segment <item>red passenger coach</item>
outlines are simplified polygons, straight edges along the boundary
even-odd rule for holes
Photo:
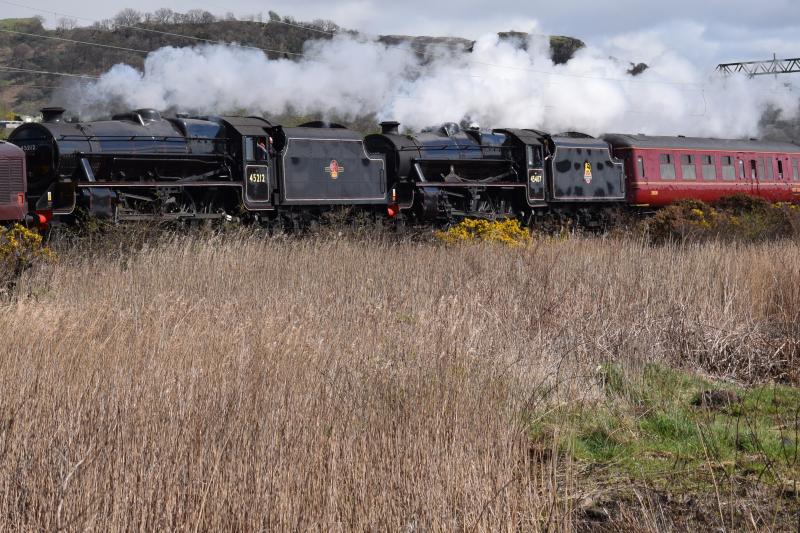
[[[800,202],[800,146],[792,143],[751,140],[728,140],[681,137],[654,137],[642,135],[609,134],[603,138],[611,144],[615,156],[624,162],[625,166],[628,204],[659,207],[684,199],[695,199],[710,203],[737,193],[760,197],[771,202]]]
[[[26,170],[25,153],[15,145],[0,141],[0,222],[24,221],[27,212],[26,201]]]

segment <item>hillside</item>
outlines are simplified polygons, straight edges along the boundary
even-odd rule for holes
[[[0,20],[0,66],[50,72],[60,72],[98,76],[116,64],[125,63],[138,68],[143,66],[144,53],[130,50],[152,51],[165,46],[190,46],[199,42],[195,39],[238,43],[275,51],[267,53],[270,58],[297,58],[306,41],[313,39],[331,39],[333,32],[348,31],[329,21],[299,22],[272,12],[266,18],[254,17],[249,20],[237,20],[231,15],[219,18],[207,12],[196,10],[183,14],[166,9],[144,14],[129,9],[121,12],[115,17],[86,27],[77,27],[73,20],[61,20],[57,29],[49,30],[44,27],[40,18]],[[49,101],[52,93],[65,78],[42,74],[0,72],[0,117],[10,111],[17,113],[34,113]],[[467,39],[444,37],[381,36],[380,40],[389,45],[405,42],[430,44],[434,43],[471,49],[473,43]],[[568,37],[551,37],[551,48],[555,62],[566,62],[585,43]],[[512,32],[501,34],[501,38],[513,38],[525,35]],[[80,41],[101,44],[107,48],[76,43],[71,41]],[[43,35],[64,40],[40,38],[35,35]],[[195,40],[180,35],[193,36]]]

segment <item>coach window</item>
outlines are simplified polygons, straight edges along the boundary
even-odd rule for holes
[[[642,156],[638,156],[637,158],[638,168],[639,177],[641,178],[645,178],[645,170],[644,161]]]
[[[736,172],[732,156],[722,156],[721,158],[722,176],[723,180],[732,181],[736,179]],[[740,159],[740,164],[744,163]]]
[[[695,159],[693,155],[681,155],[681,161],[682,175],[684,180],[696,180],[696,172]]]
[[[764,161],[766,173],[765,171],[765,178],[770,181],[773,180],[773,170],[774,162],[773,158],[766,158]]]
[[[738,160],[739,164],[739,173],[740,179],[744,179],[747,177],[746,174],[746,168],[744,160],[740,159]]]
[[[750,175],[752,179],[759,179],[763,174],[763,164],[757,166],[756,160],[752,159],[750,161]]]
[[[661,154],[659,158],[660,160],[660,170],[661,178],[667,180],[674,180],[676,176],[675,169],[675,165],[672,158],[671,154]]]
[[[759,158],[756,163],[756,178],[762,180],[766,180],[765,167],[766,167],[764,158]]]
[[[713,156],[709,155],[701,155],[702,169],[702,176],[704,180],[709,181],[713,181],[717,179],[715,162]]]
[[[783,162],[779,159],[777,161],[778,175],[778,179],[783,180],[784,178]]]
[[[795,181],[800,181],[800,173],[798,169],[798,164],[800,164],[800,161],[796,160],[792,160],[792,165],[793,179]]]

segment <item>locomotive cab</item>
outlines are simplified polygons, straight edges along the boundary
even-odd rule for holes
[[[339,125],[314,122],[291,128],[273,125],[262,117],[220,117],[220,122],[226,126],[234,158],[241,161],[244,186],[243,204],[249,211],[269,211],[281,206],[385,205],[387,201],[385,159],[368,151],[363,139],[358,133]]]
[[[246,117],[225,116],[217,118],[228,144],[228,150],[236,165],[235,174],[242,184],[242,203],[248,211],[266,211],[275,209],[274,194],[276,190],[275,159],[274,141],[276,128],[268,121],[259,117]]]
[[[273,159],[272,137],[265,133],[260,135],[251,135],[243,137],[243,147],[245,170],[245,204],[251,207],[271,207],[271,193],[273,181],[271,159]]]
[[[525,177],[526,183],[526,195],[529,206],[534,207],[541,207],[547,204],[544,159],[545,146],[543,142],[546,135],[536,130],[524,129],[504,129],[494,131],[504,134],[507,138],[506,144],[510,147],[520,175]]]

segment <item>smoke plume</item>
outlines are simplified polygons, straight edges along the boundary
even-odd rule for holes
[[[211,45],[188,48],[162,48],[148,55],[142,72],[126,65],[117,65],[92,84],[75,87],[61,95],[68,107],[85,119],[133,108],[171,109],[201,114],[241,113],[274,115],[293,113],[351,120],[368,114],[401,122],[405,128],[417,129],[467,118],[485,127],[512,127],[562,131],[574,130],[595,134],[612,131],[737,137],[758,135],[759,121],[767,108],[778,110],[783,119],[796,115],[799,97],[776,79],[725,78],[710,73],[661,43],[634,42],[627,50],[619,47],[619,40],[580,49],[569,63],[557,65],[551,60],[548,38],[532,36],[524,42],[504,40],[493,34],[477,40],[471,52],[432,46],[423,51],[408,45],[388,46],[371,39],[341,35],[333,39],[308,42],[301,58],[269,60],[262,51],[230,46]],[[644,61],[651,67],[635,77],[629,74],[632,58],[623,56],[636,46],[635,62]]]

